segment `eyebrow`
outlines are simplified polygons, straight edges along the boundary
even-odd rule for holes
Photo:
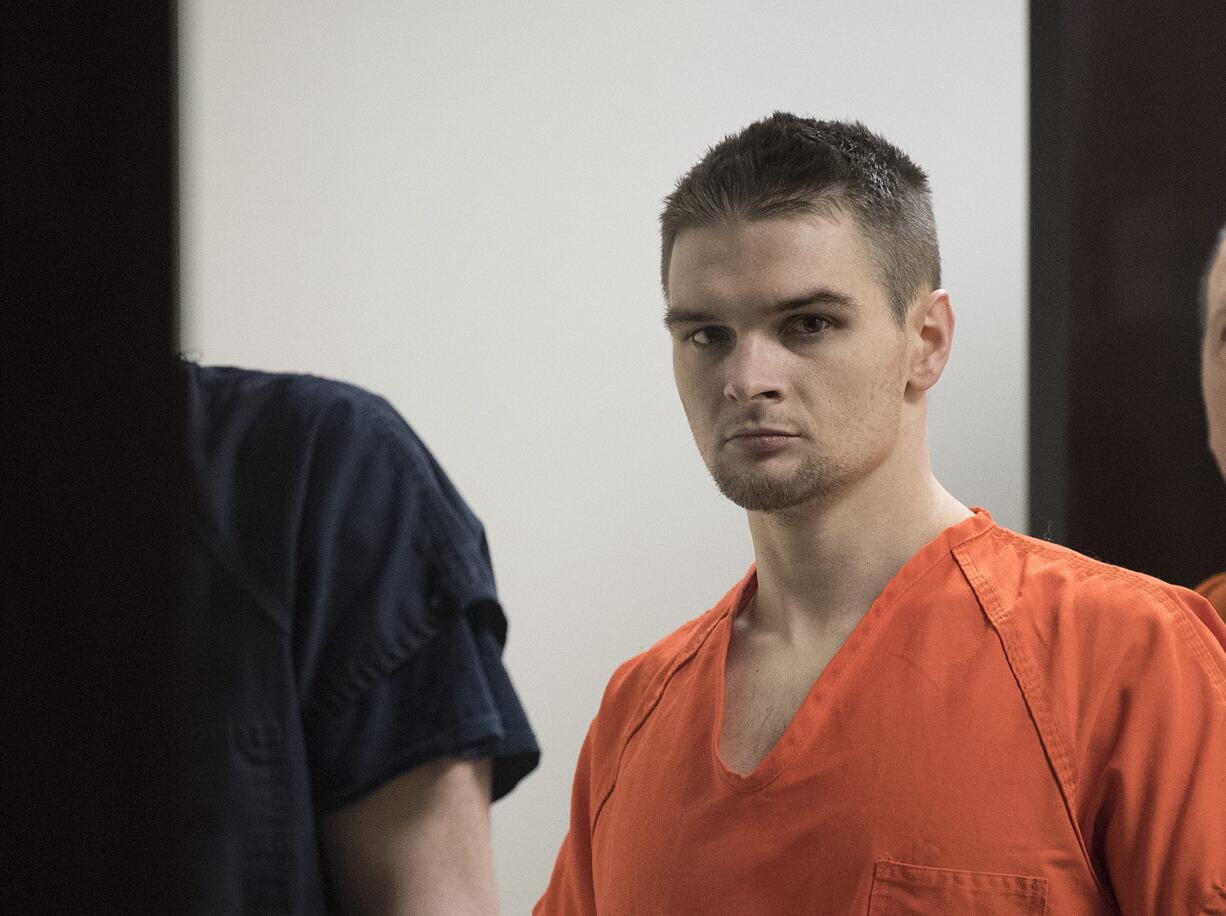
[[[769,307],[768,314],[781,314],[816,305],[837,305],[852,308],[858,307],[857,301],[850,296],[822,286],[799,296],[776,302]],[[666,328],[671,330],[680,325],[717,321],[717,316],[710,312],[698,310],[679,309],[668,306],[665,312],[663,321]]]

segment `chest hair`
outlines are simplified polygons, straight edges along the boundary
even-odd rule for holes
[[[781,648],[734,637],[725,665],[724,684],[724,712],[719,741],[720,758],[729,769],[744,774],[752,771],[769,753],[785,732],[816,681],[844,639],[822,641],[800,647]]]

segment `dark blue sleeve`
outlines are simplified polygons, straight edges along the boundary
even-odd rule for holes
[[[362,392],[333,402],[322,412],[312,435],[310,466],[304,481],[302,525],[298,542],[293,646],[307,750],[317,808],[323,813],[347,804],[415,766],[444,757],[492,757],[495,799],[505,794],[536,765],[540,752],[501,659],[507,624],[498,601],[483,529],[435,460],[405,422],[384,401]]]

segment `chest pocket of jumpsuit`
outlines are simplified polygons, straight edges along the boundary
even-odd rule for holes
[[[867,916],[1020,916],[1043,916],[1046,912],[1046,878],[935,868],[881,860],[876,863]]]

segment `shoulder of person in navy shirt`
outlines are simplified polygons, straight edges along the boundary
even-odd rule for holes
[[[279,374],[182,362],[187,382],[187,449],[197,493],[185,564],[183,633],[190,687],[186,713],[191,736],[193,813],[189,840],[195,905],[207,912],[317,912],[335,908],[439,913],[497,911],[490,845],[489,804],[508,793],[539,761],[539,748],[501,660],[507,624],[498,602],[484,530],[420,439],[385,400],[351,385],[304,375]]]

